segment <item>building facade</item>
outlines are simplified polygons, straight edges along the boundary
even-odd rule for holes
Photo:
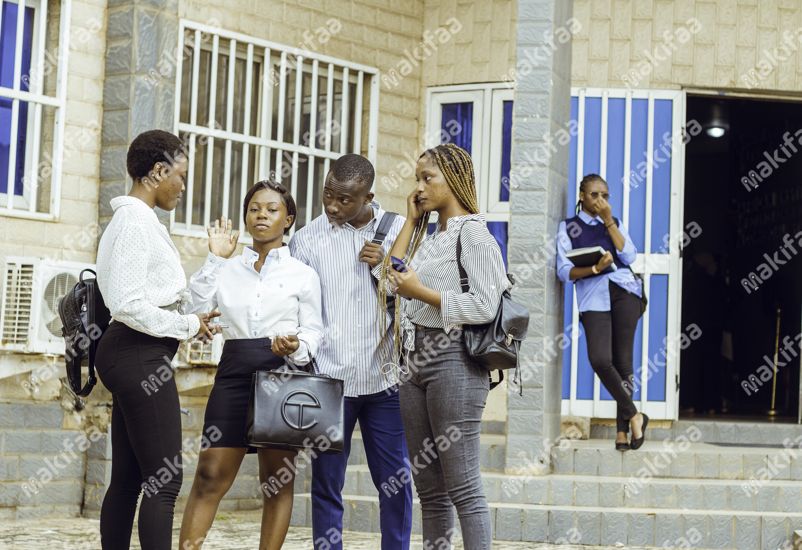
[[[486,483],[498,540],[680,545],[776,548],[802,526],[802,462],[793,447],[800,430],[793,422],[764,424],[753,413],[764,402],[731,396],[728,406],[751,416],[747,425],[730,416],[703,417],[682,415],[683,399],[699,381],[681,367],[707,359],[692,355],[694,310],[683,301],[702,280],[686,274],[688,262],[682,251],[699,234],[716,236],[719,222],[690,215],[708,200],[692,189],[711,174],[688,169],[725,153],[704,141],[714,125],[716,108],[739,113],[733,102],[713,107],[713,98],[793,104],[802,85],[802,7],[797,0],[509,0],[306,1],[108,0],[4,0],[0,17],[0,257],[4,262],[0,354],[0,518],[97,514],[109,473],[109,394],[99,385],[86,401],[76,401],[65,388],[56,300],[94,260],[98,238],[111,216],[109,199],[126,192],[125,152],[140,131],[161,127],[185,137],[192,161],[184,200],[173,214],[158,213],[178,246],[188,275],[200,266],[206,253],[205,226],[222,214],[237,220],[245,188],[271,173],[292,188],[303,224],[321,212],[320,187],[331,160],[348,151],[366,155],[377,167],[375,194],[384,207],[403,212],[418,155],[428,146],[451,140],[472,151],[482,209],[519,283],[515,292],[532,310],[531,332],[524,346],[524,394],[511,385],[492,391],[486,410],[482,449]],[[580,176],[597,171],[609,181],[615,213],[630,227],[641,252],[634,270],[644,274],[651,304],[636,336],[637,403],[655,419],[654,437],[678,449],[663,468],[653,469],[662,449],[622,458],[606,440],[614,408],[587,364],[571,288],[564,289],[554,274],[554,237],[559,221],[572,213]],[[185,420],[187,480],[194,472],[205,400],[213,379],[218,345],[183,344],[175,363]],[[360,447],[356,444],[346,488],[346,528],[377,530],[379,509]],[[222,506],[230,511],[261,506],[256,462],[248,461]],[[311,522],[308,471],[300,463],[293,523]],[[793,389],[781,415],[799,405],[797,376],[773,377]],[[718,355],[745,357],[746,371],[729,370],[730,387],[746,377],[752,349]],[[780,445],[792,451],[742,448],[729,453],[714,445]],[[716,328],[723,341],[756,328]],[[769,135],[740,149],[758,151],[777,136]],[[731,203],[753,215],[757,208],[735,197]],[[785,466],[765,477],[771,463],[788,456]],[[783,324],[797,322],[783,302]],[[770,343],[753,351],[772,354]]]

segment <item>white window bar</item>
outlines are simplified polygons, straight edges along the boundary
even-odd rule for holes
[[[318,96],[318,78],[319,64],[318,60],[313,60],[311,76],[310,115],[309,137],[308,144],[313,147],[317,147],[317,118]],[[307,175],[306,212],[312,212],[313,206],[314,186],[315,180],[316,156],[310,155],[307,161],[308,162]]]
[[[279,180],[292,176],[288,186],[295,196],[305,191],[305,219],[298,221],[300,226],[312,219],[316,186],[320,186],[332,160],[351,150],[365,154],[375,164],[378,127],[378,69],[367,66],[182,19],[179,34],[179,51],[183,51],[184,42],[195,41],[186,59],[179,59],[177,73],[181,75],[181,63],[189,63],[192,71],[177,78],[175,131],[188,138],[190,155],[194,156],[196,139],[207,146],[203,181],[191,158],[186,193],[186,219],[177,225],[173,216],[172,233],[182,235],[203,237],[212,212],[216,212],[212,199],[219,200],[228,215],[237,184],[243,197],[255,174],[261,179],[269,176],[272,168]],[[215,124],[216,97],[227,90],[224,125]],[[228,63],[227,79],[217,78],[218,51],[226,50]],[[236,160],[243,162],[238,182],[230,182],[232,176],[237,177],[236,169],[230,165]],[[188,120],[179,120],[180,106],[188,103],[190,116]],[[193,208],[193,194],[197,198],[197,193],[204,193],[202,209]],[[334,145],[334,132],[341,131],[338,147]],[[362,150],[363,134],[367,131],[367,150]],[[305,125],[307,104],[309,108],[308,138]],[[352,110],[349,99],[350,93],[357,93]],[[246,93],[235,93],[244,80]],[[307,173],[304,179],[301,162],[307,162]],[[349,140],[349,130],[354,126],[353,145]],[[200,75],[209,75],[208,80],[200,83]],[[324,171],[316,170],[317,164],[322,161]],[[342,93],[335,86],[335,81],[340,81]],[[294,70],[295,81],[287,80]],[[369,100],[369,109],[363,109],[364,102]],[[350,91],[350,83],[355,83],[355,92]],[[369,99],[363,92],[369,85]],[[190,79],[181,86],[181,78]],[[287,124],[293,124],[291,136]],[[215,141],[218,145],[215,157]]]
[[[348,140],[348,116],[349,94],[350,83],[348,67],[343,68],[341,103],[340,141],[340,151],[343,155],[348,152],[348,148],[347,144]]]
[[[227,81],[226,108],[226,131],[233,132],[234,76],[235,78],[236,52],[237,44],[236,40],[231,40],[229,46],[228,71]],[[222,215],[229,219],[229,206],[230,184],[231,164],[232,140],[225,140],[223,189],[222,198]]]
[[[209,92],[209,109],[208,126],[211,130],[217,127],[216,118],[217,88],[218,57],[219,55],[219,35],[213,35],[211,66]],[[213,178],[212,176],[214,169],[213,161],[214,157],[214,136],[208,136],[206,152],[205,187],[203,223],[204,227],[209,227],[211,220],[211,205]]]
[[[34,104],[33,129],[33,136],[29,166],[34,168],[27,180],[33,183],[30,187],[28,209],[30,213],[35,213],[37,209],[38,192],[40,183],[39,164],[40,160],[41,138],[42,104],[38,102]],[[42,1],[39,6],[37,36],[35,50],[37,58],[33,82],[35,94],[42,95],[44,79],[43,77],[44,59],[46,44],[47,18],[47,1]],[[29,92],[31,83],[29,79]]]
[[[247,48],[246,61],[245,98],[243,133],[247,135],[250,131],[250,117],[252,98],[253,72],[253,62],[254,48],[253,44],[248,44]],[[240,200],[244,200],[248,186],[254,182],[249,182],[249,143],[242,143],[242,165],[240,187]],[[239,227],[244,227],[244,221],[239,205],[237,205],[239,214]]]
[[[271,50],[265,47],[262,66],[263,72],[263,89],[267,91],[264,95],[261,107],[261,135],[270,138],[272,130],[272,116],[273,86],[271,81],[272,67],[270,63],[271,55]],[[260,147],[260,180],[268,178],[270,174],[270,158],[267,146]],[[246,118],[248,114],[246,111]]]
[[[0,87],[0,98],[11,100],[9,132],[10,139],[8,154],[7,187],[5,193],[0,193],[0,216],[47,220],[56,220],[60,212],[60,187],[62,175],[63,137],[65,121],[63,114],[66,102],[66,71],[69,49],[69,25],[71,14],[71,0],[62,0],[59,16],[58,37],[48,44],[48,17],[47,2],[40,0],[5,0],[5,4],[17,4],[17,15],[13,25],[15,33],[13,81],[11,87]],[[45,177],[39,167],[43,136],[42,127],[44,106],[53,107],[52,147],[50,177]],[[59,51],[55,77],[56,88],[54,95],[45,95],[43,83],[45,68],[45,51],[49,46]],[[30,8],[33,16],[29,74],[22,75],[22,70],[26,13]],[[48,186],[50,199],[46,208],[39,211],[39,185]],[[17,164],[19,159],[24,159],[22,178],[22,196],[16,195],[17,183]],[[18,149],[19,133],[23,128],[27,131],[24,150]],[[24,75],[28,80],[28,91],[21,89],[21,80]],[[25,102],[28,108],[23,118],[21,102]],[[2,14],[0,9],[0,27],[2,24]]]
[[[303,101],[303,95],[302,91],[303,85],[303,56],[297,54],[296,58],[295,73],[296,78],[295,83],[293,134],[293,144],[300,145],[301,116]],[[292,157],[291,193],[293,197],[297,196],[298,181],[298,171],[299,155],[298,151],[293,151]]]
[[[359,71],[357,77],[356,90],[355,107],[354,118],[355,116],[354,129],[354,137],[353,152],[359,154],[361,151],[362,116],[363,86],[363,79],[364,75],[363,71]]]
[[[277,138],[280,142],[284,140],[285,126],[286,86],[287,68],[287,51],[281,53],[279,75],[279,88],[277,129]],[[281,182],[283,173],[281,156],[283,152],[280,148],[275,150],[275,168],[276,180]],[[272,105],[269,107],[272,109]]]

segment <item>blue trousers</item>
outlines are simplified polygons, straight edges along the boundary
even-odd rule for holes
[[[401,416],[398,393],[394,388],[385,392],[356,397],[346,397],[344,401],[344,425],[345,447],[343,453],[321,453],[313,460],[312,501],[314,549],[319,550],[342,550],[342,524],[343,512],[342,493],[353,431],[358,419],[362,435],[368,465],[373,482],[379,492],[382,550],[409,550],[412,519],[412,491],[408,457]]]

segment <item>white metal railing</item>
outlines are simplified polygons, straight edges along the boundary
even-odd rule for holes
[[[3,6],[15,3],[16,9],[13,79],[11,87],[0,86],[0,98],[11,102],[9,132],[7,183],[6,192],[0,192],[0,215],[41,219],[55,219],[59,216],[61,172],[63,150],[69,42],[69,23],[71,15],[71,0],[61,0],[58,42],[51,45],[55,55],[47,55],[48,5],[47,0],[3,0],[0,4],[0,29],[9,30],[11,26],[3,22]],[[43,120],[52,121],[52,153],[42,156]],[[50,95],[44,91],[45,77],[56,70],[54,95]],[[17,166],[20,159],[24,159],[24,171],[20,182],[17,177]],[[22,74],[23,60],[30,61],[29,74]],[[23,148],[19,150],[20,132],[24,129],[26,135]],[[41,200],[40,193],[45,188],[50,200]],[[52,108],[52,116],[43,116],[44,107]],[[28,47],[30,59],[24,59],[24,53]],[[25,43],[28,27],[30,44]],[[23,81],[27,84],[28,90],[21,89]],[[15,193],[19,183],[22,194]]]
[[[190,236],[206,236],[205,228],[221,214],[231,218],[240,229],[244,229],[241,217],[241,200],[252,184],[271,175],[289,187],[298,205],[298,228],[320,213],[320,188],[332,160],[348,152],[364,154],[375,164],[377,147],[379,76],[375,68],[182,19],[180,27],[175,98],[175,130],[185,141],[190,158],[184,202],[171,216],[171,233]]]

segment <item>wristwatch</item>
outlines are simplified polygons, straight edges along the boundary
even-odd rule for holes
[[[591,268],[594,275],[600,274],[599,273],[599,271],[597,269],[595,263]]]

